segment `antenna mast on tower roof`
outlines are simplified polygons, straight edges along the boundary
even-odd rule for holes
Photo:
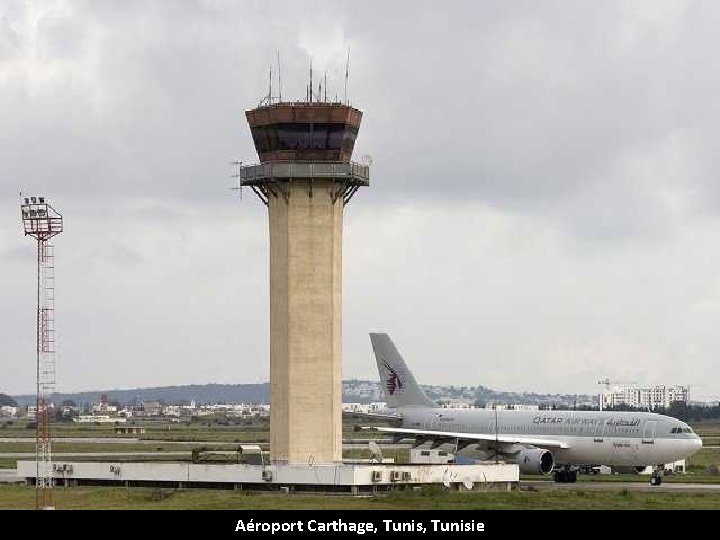
[[[347,92],[349,73],[350,53],[350,49],[348,46],[346,65],[345,75],[344,94],[344,102],[347,106],[348,103]]]
[[[278,96],[279,102],[282,102],[282,87],[281,70],[281,66],[279,50],[277,52],[276,50],[277,55],[277,59],[278,81]]]

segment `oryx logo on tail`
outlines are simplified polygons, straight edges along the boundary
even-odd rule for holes
[[[370,333],[370,337],[374,355],[377,363],[380,383],[388,408],[423,406],[428,407],[436,407],[435,403],[429,399],[417,383],[391,339],[386,333]]]
[[[386,381],[386,388],[387,392],[390,396],[394,395],[395,391],[403,388],[402,382],[399,376],[395,370],[391,368],[387,361],[382,360],[382,364],[390,373]]]

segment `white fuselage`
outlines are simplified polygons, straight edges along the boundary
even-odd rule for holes
[[[702,441],[686,424],[674,418],[653,413],[642,412],[584,411],[525,411],[407,407],[402,409],[403,427],[420,430],[492,434],[557,441],[562,444],[562,448],[551,448],[555,463],[563,465],[647,466],[670,463],[687,457],[702,447]],[[523,445],[500,443],[504,453],[511,453],[520,449]]]

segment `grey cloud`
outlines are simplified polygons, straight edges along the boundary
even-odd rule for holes
[[[394,331],[425,378],[449,379],[477,354],[492,371],[477,370],[478,383],[566,391],[568,385],[583,386],[603,368],[621,370],[637,355],[635,373],[672,379],[677,357],[709,378],[718,338],[708,329],[718,316],[712,307],[718,203],[718,69],[714,60],[720,9],[712,2],[530,2],[402,2],[56,1],[38,3],[9,1],[0,6],[0,186],[5,194],[0,207],[1,298],[2,358],[24,358],[35,333],[17,313],[32,314],[31,245],[18,232],[15,194],[20,189],[48,194],[66,215],[67,232],[57,240],[63,359],[68,389],[116,383],[125,386],[188,382],[260,380],[267,376],[267,234],[263,208],[247,192],[241,205],[232,191],[230,159],[256,160],[243,113],[266,93],[268,65],[281,50],[285,97],[303,97],[310,55],[317,73],[328,72],[332,90],[342,95],[346,46],[352,47],[349,98],[365,112],[356,152],[374,157],[372,187],[359,193],[346,211],[345,304],[345,362],[347,373],[372,376],[365,333],[372,326]],[[14,371],[3,385],[16,392],[32,389],[31,372]],[[124,365],[119,381],[107,381],[107,365]],[[595,355],[581,367],[572,363],[585,350]],[[211,378],[197,368],[206,361],[217,367]],[[438,370],[437,358],[447,358],[452,370]],[[246,362],[228,357],[228,350],[242,351]]]

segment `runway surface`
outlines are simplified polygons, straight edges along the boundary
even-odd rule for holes
[[[530,487],[541,490],[591,491],[620,491],[624,489],[631,491],[658,492],[656,491],[673,492],[715,492],[720,491],[720,484],[665,482],[658,486],[650,486],[649,481],[629,482],[616,482],[618,481],[596,482],[558,483],[550,481],[520,481],[520,487]]]
[[[177,441],[157,439],[122,438],[110,437],[104,438],[102,437],[53,437],[53,443],[77,443],[100,444],[166,444],[189,445],[230,445],[247,444],[241,443],[222,441]],[[35,437],[19,438],[5,437],[7,438],[0,438],[0,444],[5,443],[35,443]],[[246,443],[250,445],[256,443]]]
[[[58,458],[79,457],[115,457],[119,456],[142,457],[173,456],[187,456],[191,455],[191,451],[157,451],[153,452],[76,452],[60,453],[54,452],[52,456]],[[1,452],[0,458],[35,458],[35,452]]]

